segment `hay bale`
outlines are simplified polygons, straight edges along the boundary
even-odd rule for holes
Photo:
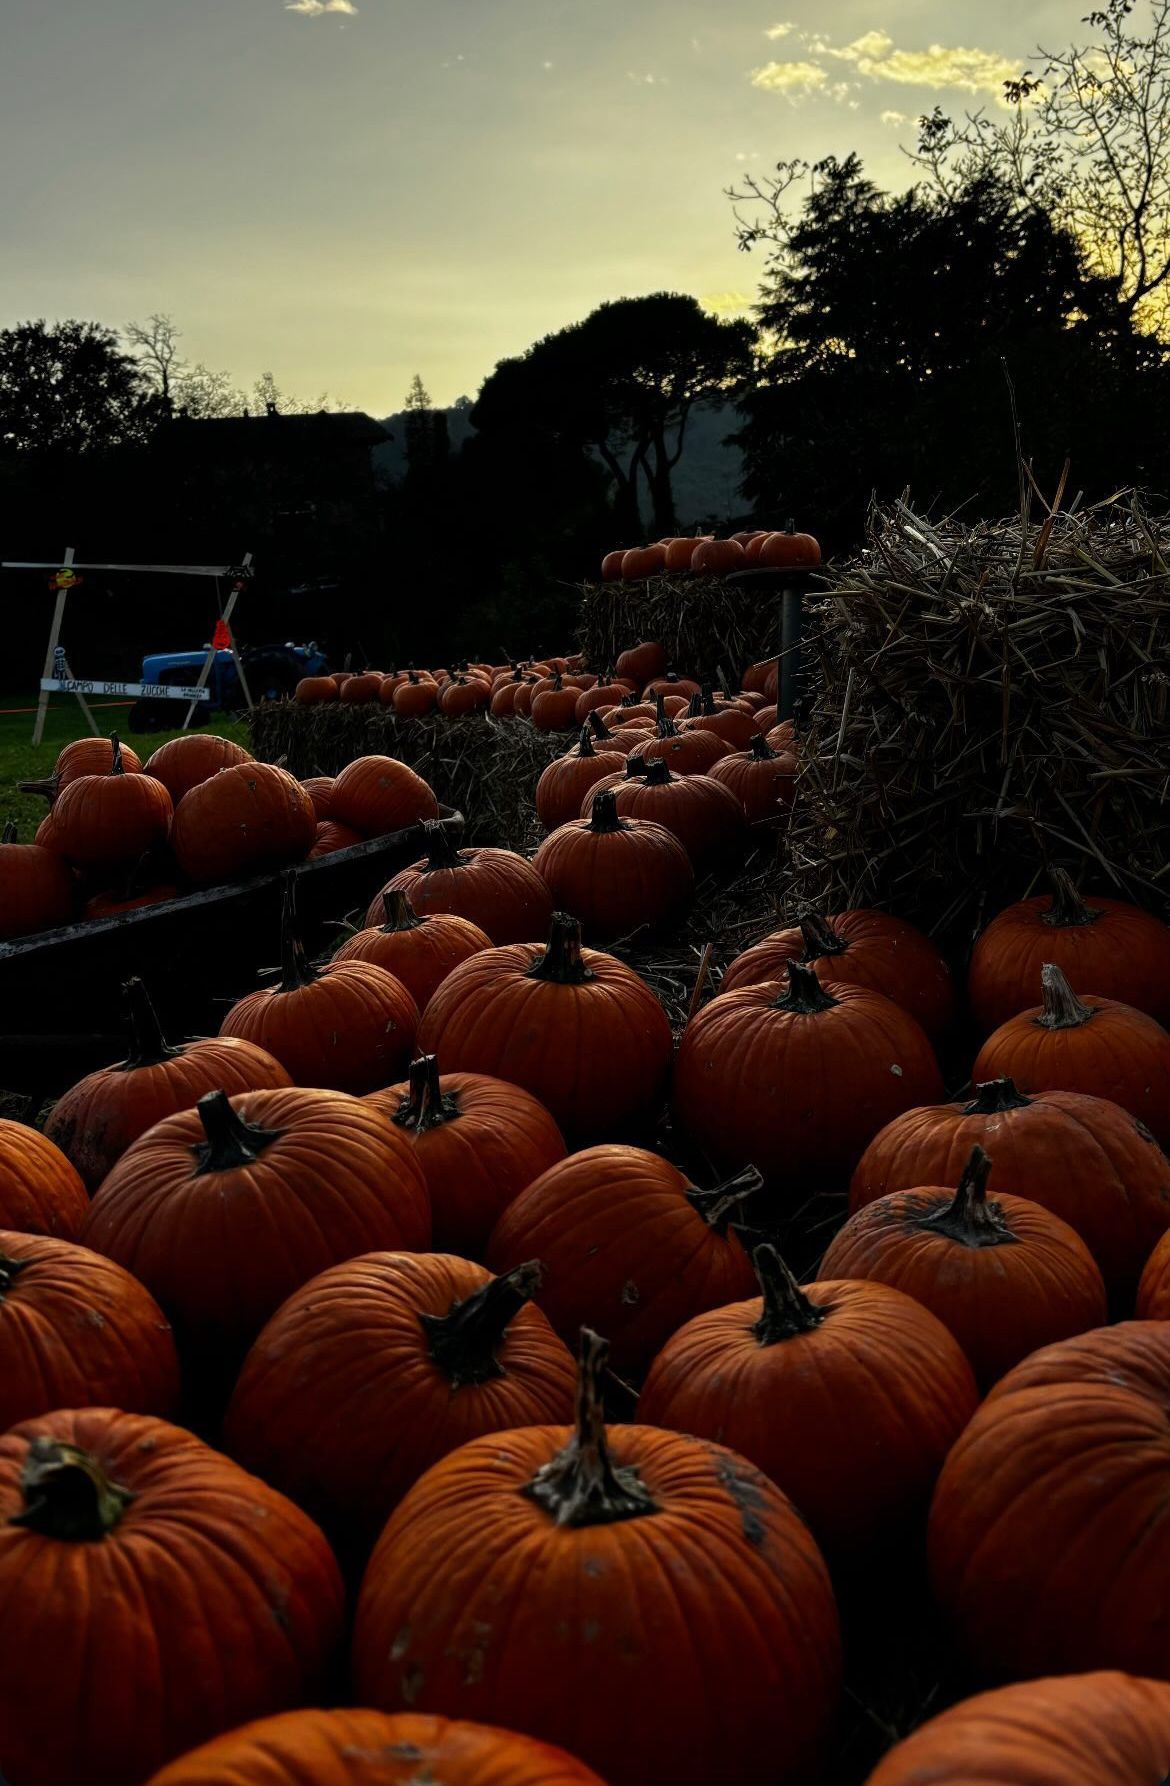
[[[495,844],[522,850],[533,847],[543,834],[535,815],[535,784],[547,763],[571,747],[575,733],[542,733],[524,718],[501,720],[480,713],[451,719],[438,714],[402,721],[380,704],[325,703],[310,705],[284,701],[262,703],[250,717],[252,748],[257,757],[270,762],[282,761],[295,776],[336,775],[347,763],[364,754],[385,754],[407,763],[430,783],[439,801],[465,813],[468,843]]]
[[[666,575],[635,582],[587,583],[582,588],[578,641],[589,668],[600,673],[614,664],[622,650],[644,639],[661,643],[673,668],[715,679],[720,669],[734,688],[748,664],[776,652],[779,633],[777,598],[773,588],[731,585],[718,578]]]
[[[1086,889],[1132,899],[1165,913],[1170,900],[1170,517],[1148,517],[1135,502],[1113,501],[1084,513],[1051,513],[1040,525],[1018,518],[970,526],[930,523],[902,503],[874,513],[867,547],[811,605],[810,701],[781,894],[789,905],[811,902],[833,910],[876,903],[922,923],[948,946],[960,949],[998,906],[1042,888],[1047,865],[1060,864]]]

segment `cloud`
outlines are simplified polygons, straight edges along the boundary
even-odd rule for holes
[[[352,0],[286,0],[285,10],[307,17],[317,17],[326,14],[337,14],[349,16],[356,16],[359,10]]]
[[[832,47],[824,38],[817,41],[818,52],[836,59],[856,62],[879,59],[893,49],[893,39],[884,31],[875,29],[868,32],[844,46]]]
[[[641,73],[627,71],[627,79],[636,84],[648,86],[664,86],[669,84],[668,78],[651,72]]]
[[[700,300],[702,307],[706,310],[715,314],[736,314],[750,311],[754,301],[751,295],[738,290],[730,290],[704,294]]]
[[[783,62],[772,61],[752,71],[751,86],[764,91],[779,93],[793,98],[822,90],[829,84],[826,70],[818,64],[807,61]]]
[[[895,127],[902,127],[911,122],[909,115],[897,110],[888,109],[881,112],[880,120],[883,124]]]
[[[792,33],[795,27],[791,20],[775,24],[765,31],[765,36],[769,39],[774,41],[784,39]]]
[[[1019,62],[982,49],[958,47],[951,48],[936,44],[921,51],[893,50],[878,57],[860,56],[856,65],[860,73],[870,78],[905,85],[939,89],[957,89],[973,94],[985,93],[1001,97],[1004,83],[1018,75],[1021,66]]]

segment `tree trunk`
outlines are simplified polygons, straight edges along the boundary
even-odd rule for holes
[[[652,454],[647,460],[645,469],[652,502],[655,533],[661,536],[674,535],[677,526],[674,506],[670,457],[666,443],[664,429],[655,431],[652,442]]]

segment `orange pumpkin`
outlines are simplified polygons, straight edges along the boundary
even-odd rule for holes
[[[743,545],[733,539],[705,539],[699,543],[692,557],[690,567],[696,575],[722,577],[744,568],[746,561]]]
[[[386,756],[367,755],[348,763],[335,778],[330,800],[330,818],[370,837],[388,834],[438,816],[438,802],[426,781],[404,763]]]
[[[370,961],[401,981],[421,1013],[440,984],[455,967],[472,955],[492,946],[490,937],[477,925],[456,914],[439,912],[418,916],[405,892],[390,887],[375,899],[370,912],[380,909],[381,924],[374,923],[350,937],[336,950],[334,961]]]
[[[197,885],[214,885],[240,875],[262,872],[304,858],[315,840],[317,822],[312,800],[294,777],[274,765],[252,762],[226,768],[185,795],[176,809],[172,839],[174,854],[185,875]]]
[[[74,915],[75,883],[67,865],[60,855],[40,842],[22,845],[16,841],[15,825],[5,826],[0,848],[0,941],[68,924]],[[47,817],[37,835],[52,822]]]
[[[0,1228],[76,1241],[90,1204],[84,1184],[75,1167],[56,1145],[37,1130],[15,1121],[0,1118]]]
[[[788,531],[770,533],[765,538],[759,550],[757,561],[761,567],[788,569],[818,567],[822,562],[820,546],[816,539],[809,534],[794,531],[790,523]]]
[[[141,772],[126,773],[116,734],[111,737],[112,759],[107,773],[80,776],[61,788],[53,807],[54,844],[65,856],[82,867],[105,868],[143,856],[165,842],[170,832],[173,812],[172,799],[164,784]]]
[[[253,761],[251,753],[230,739],[203,732],[188,732],[161,745],[147,760],[144,772],[162,783],[167,789],[175,806],[194,787],[209,779],[224,768]]]
[[[659,544],[646,547],[632,548],[624,553],[621,565],[621,576],[623,580],[635,580],[660,575],[665,567],[665,547]]]

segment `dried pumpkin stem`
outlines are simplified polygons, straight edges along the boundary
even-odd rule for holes
[[[582,984],[593,979],[593,973],[584,962],[581,944],[581,926],[579,920],[564,912],[555,912],[552,917],[548,941],[544,951],[527,971],[527,977],[551,983],[570,985]]]
[[[1040,920],[1047,926],[1053,928],[1083,927],[1097,922],[1104,914],[1100,908],[1091,908],[1082,898],[1070,875],[1061,867],[1052,867],[1049,878],[1054,886],[1050,905]]]
[[[1049,1030],[1059,1030],[1082,1027],[1095,1016],[1095,1009],[1082,1002],[1073,991],[1061,969],[1055,964],[1045,963],[1041,972],[1042,996],[1042,1011],[1034,1020],[1037,1025]]]
[[[843,954],[851,947],[849,941],[834,930],[829,920],[813,910],[803,912],[797,921],[804,943],[803,959],[806,963]]]
[[[597,753],[593,745],[590,731],[588,725],[582,725],[577,750],[578,759],[595,757]]]
[[[5,823],[2,834],[0,834],[0,842],[7,844],[17,843],[18,839],[18,829],[15,821],[10,820]]]
[[[611,740],[614,734],[596,710],[591,710],[587,716],[587,723],[594,737],[600,741]]]
[[[916,1225],[922,1230],[945,1235],[948,1239],[972,1249],[1016,1243],[1016,1238],[1008,1227],[1000,1205],[987,1200],[987,1185],[993,1163],[985,1151],[976,1144],[971,1153],[951,1202],[933,1214],[923,1217]]]
[[[0,1303],[12,1287],[17,1277],[29,1264],[30,1260],[19,1260],[0,1253]]]
[[[152,1001],[142,979],[134,975],[123,984],[122,990],[131,1039],[130,1052],[119,1070],[128,1071],[160,1064],[179,1055],[181,1050],[170,1046],[167,1042]]]
[[[1030,1107],[1032,1100],[1020,1092],[1013,1079],[1006,1077],[976,1084],[974,1098],[963,1110],[964,1116],[1001,1114],[1008,1111]]]
[[[688,1202],[718,1234],[725,1234],[732,1215],[738,1212],[739,1206],[758,1191],[763,1183],[762,1174],[753,1166],[748,1166],[732,1177],[705,1191],[689,1184],[684,1193]]]
[[[770,1009],[809,1016],[836,1007],[839,1001],[823,988],[812,966],[796,960],[790,960],[787,965],[787,990],[774,1001]]]
[[[384,922],[381,928],[385,934],[394,934],[411,931],[422,926],[426,920],[416,913],[406,893],[399,889],[383,889],[382,898]]]
[[[254,1163],[271,1144],[280,1138],[281,1131],[264,1129],[247,1121],[233,1106],[223,1089],[206,1093],[198,1101],[196,1107],[206,1139],[204,1144],[193,1149],[196,1161],[196,1175],[235,1169]]]
[[[611,834],[630,828],[628,821],[622,819],[618,812],[614,789],[599,789],[592,797],[589,820],[586,827],[592,834]]]
[[[626,774],[644,774],[646,785],[654,787],[668,785],[675,779],[665,758],[660,757],[649,759],[631,757],[627,764]],[[634,764],[640,765],[637,769],[632,768]]]
[[[826,1319],[827,1310],[817,1307],[806,1295],[775,1248],[766,1243],[754,1248],[752,1258],[761,1290],[763,1305],[760,1317],[751,1330],[760,1346],[769,1346],[815,1329]]]
[[[428,1342],[428,1356],[445,1372],[455,1389],[507,1375],[497,1355],[509,1325],[523,1306],[534,1297],[542,1281],[542,1268],[539,1261],[529,1261],[493,1279],[466,1299],[453,1301],[446,1315],[418,1314]]]
[[[10,1523],[65,1542],[95,1542],[103,1540],[117,1525],[134,1498],[132,1492],[110,1480],[90,1453],[40,1434],[31,1443],[21,1472],[20,1485],[24,1503],[21,1511],[10,1518]]]
[[[112,756],[110,774],[123,775],[125,770],[120,742],[117,732],[113,732],[109,735],[112,752]]]
[[[398,1126],[420,1133],[441,1125],[459,1115],[459,1103],[453,1095],[442,1093],[437,1054],[426,1054],[413,1059],[409,1068],[409,1089],[392,1118]]]
[[[779,760],[779,753],[773,750],[762,733],[756,732],[752,737],[749,747],[750,752],[754,760],[759,761]]]
[[[303,988],[317,979],[317,972],[308,961],[298,926],[297,915],[296,873],[290,870],[284,877],[282,899],[281,926],[281,977],[276,990],[284,994]]]
[[[467,865],[457,849],[451,835],[441,820],[425,820],[422,826],[427,847],[426,873],[441,869],[461,868]]]
[[[655,1513],[658,1508],[634,1466],[615,1466],[608,1450],[600,1383],[609,1353],[609,1343],[588,1328],[581,1329],[575,1430],[567,1446],[539,1470],[521,1491],[540,1505],[561,1526],[578,1527],[618,1522]]]

